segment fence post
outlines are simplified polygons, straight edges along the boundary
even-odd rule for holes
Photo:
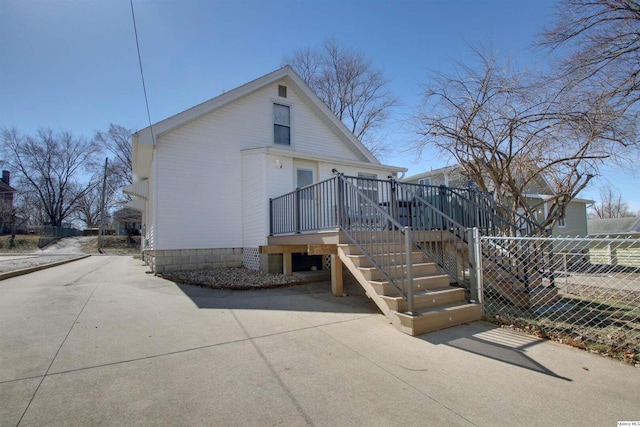
[[[407,314],[412,315],[418,315],[414,311],[414,293],[413,284],[412,261],[412,241],[410,233],[412,229],[408,226],[405,226],[404,229],[405,240],[406,260],[406,276],[405,280],[407,281],[407,303],[408,309]]]
[[[400,223],[399,216],[399,205],[398,198],[396,193],[397,187],[395,183],[395,179],[391,178],[388,181],[390,185],[389,209],[389,215],[394,219]]]
[[[337,226],[341,228],[345,226],[345,215],[344,208],[345,210],[344,197],[344,191],[342,179],[342,175],[340,174],[336,176],[337,196]]]
[[[475,227],[468,230],[469,260],[470,270],[469,274],[470,280],[470,294],[471,300],[481,304],[483,303],[483,286],[481,246],[480,233],[478,228]]]
[[[300,189],[296,187],[295,194],[295,233],[299,234],[300,232],[300,218],[301,214],[300,209],[301,205],[300,204]]]
[[[446,198],[446,185],[440,185],[439,187],[440,209],[443,214],[441,218],[441,222],[440,229],[445,230],[447,229],[445,221],[445,215],[450,217],[450,210]]]
[[[273,230],[274,220],[273,215],[274,217],[273,206],[273,199],[271,198],[269,198],[269,236],[273,236]]]

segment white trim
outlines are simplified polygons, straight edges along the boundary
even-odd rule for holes
[[[451,166],[446,166],[431,170],[426,172],[421,173],[412,175],[404,178],[402,181],[406,182],[413,181],[428,177],[433,177],[434,175],[442,173],[442,174],[447,175],[449,171],[454,169],[457,165],[449,165]]]
[[[142,212],[146,211],[145,210],[145,202],[141,199],[135,199],[128,201],[125,205],[125,207],[133,209]]]
[[[284,98],[280,98],[285,100],[284,102],[280,100],[272,99],[272,128],[273,134],[272,143],[274,147],[282,148],[295,151],[294,142],[295,142],[294,133],[294,104],[286,99]],[[288,107],[289,111],[289,144],[283,144],[275,142],[275,104],[282,106]]]
[[[357,152],[361,153],[369,162],[376,165],[381,164],[373,155],[348,129],[329,109],[302,80],[289,65],[277,70],[214,98],[197,105],[189,109],[154,124],[134,133],[139,144],[152,144],[150,128],[153,128],[156,141],[165,134],[177,128],[185,125],[227,104],[252,93],[268,85],[287,78],[303,93],[310,102],[345,138]],[[289,89],[290,84],[286,84]]]
[[[122,191],[126,194],[139,198],[146,199],[148,198],[148,178],[143,180],[127,185],[122,188]]]
[[[291,157],[298,159],[329,163],[341,164],[348,166],[354,166],[359,168],[374,169],[396,172],[406,172],[407,168],[380,164],[373,164],[365,162],[360,162],[346,161],[343,159],[316,155],[292,151],[285,148],[275,147],[261,147],[257,148],[242,149],[241,152],[250,152],[248,151],[262,152],[268,154],[280,156]]]

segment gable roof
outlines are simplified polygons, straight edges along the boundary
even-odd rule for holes
[[[17,190],[12,187],[4,182],[1,178],[0,181],[0,192],[4,193],[11,192],[17,192]]]
[[[407,177],[401,180],[407,182],[416,181],[425,178],[433,177],[442,174],[446,175],[455,173],[464,174],[464,171],[458,163],[453,165],[445,166],[440,168],[434,169]],[[553,191],[550,187],[546,179],[542,176],[542,183],[549,190],[549,194],[539,193],[524,193],[524,196],[531,198],[538,198],[543,200],[547,200],[553,198]],[[594,203],[593,200],[575,197],[570,201],[579,203],[590,204]]]
[[[588,235],[604,235],[627,234],[640,234],[640,217],[627,217],[623,218],[604,218],[588,219],[587,223]]]
[[[450,171],[454,171],[456,167],[459,167],[459,165],[451,165],[433,169],[428,171],[413,175],[403,178],[402,181],[414,181],[425,178],[432,177],[441,173],[445,173]]]
[[[336,131],[345,137],[345,141],[349,144],[354,151],[360,154],[369,162],[376,165],[381,164],[373,155],[333,113],[324,103],[304,82],[290,66],[288,65],[261,77],[195,106],[134,133],[134,143],[137,138],[138,143],[153,145],[151,129],[155,139],[171,131],[212,112],[215,110],[280,80],[287,78],[296,86],[316,111],[329,121]]]

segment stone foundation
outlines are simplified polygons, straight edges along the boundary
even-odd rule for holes
[[[185,249],[163,250],[145,250],[143,253],[143,259],[150,267],[154,273],[162,273],[179,270],[192,270],[215,267],[241,267],[243,264],[243,252],[242,248],[221,248],[217,249]]]

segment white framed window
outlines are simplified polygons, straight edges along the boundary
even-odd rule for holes
[[[558,220],[557,225],[560,228],[565,228],[566,226],[566,221],[564,217],[563,217]]]
[[[431,178],[423,178],[419,180],[419,184],[421,185],[430,186],[431,184]]]
[[[290,107],[286,105],[274,103],[274,143],[284,145],[291,145],[291,122]]]
[[[296,168],[296,184],[297,188],[301,188],[306,187],[313,184],[313,176],[314,174],[312,169]],[[301,191],[300,195],[302,199],[306,199],[310,200],[314,199],[313,188],[307,189]]]

